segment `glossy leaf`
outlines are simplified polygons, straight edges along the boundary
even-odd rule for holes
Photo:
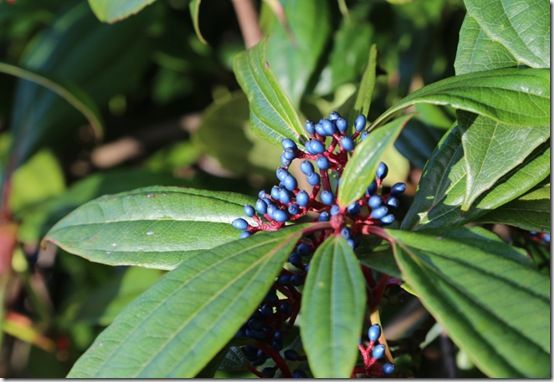
[[[545,0],[512,1],[508,2],[497,0],[464,0],[468,15],[474,18],[488,38],[501,44],[519,62],[531,67],[550,68],[550,34],[549,3]]]
[[[410,118],[410,115],[397,119],[369,134],[356,148],[352,156],[348,162],[341,177],[341,185],[338,196],[338,203],[342,206],[347,206],[363,195],[371,182],[375,177],[375,172],[382,156],[386,149],[393,144],[404,126]]]
[[[201,32],[200,26],[199,23],[199,19],[201,0],[191,0],[189,4],[189,8],[193,25],[195,33],[198,38],[202,43],[207,44],[207,42],[203,36]]]
[[[371,46],[367,65],[364,71],[363,77],[359,87],[354,106],[354,114],[362,114],[367,117],[369,113],[376,80],[377,51],[376,45],[375,44]]]
[[[280,21],[275,16],[264,33],[268,36],[267,45],[267,59],[275,76],[283,91],[291,99],[293,106],[298,106],[301,98],[324,50],[331,31],[330,3],[317,0],[279,0],[283,14]]]
[[[468,111],[485,116],[499,122],[519,126],[544,126],[550,124],[549,109],[550,80],[549,71],[545,69],[513,68],[507,68],[471,73],[448,78],[438,81],[410,94],[377,118],[373,125],[377,126],[398,111],[415,104],[422,103],[429,103],[439,105],[449,105],[456,109]]]
[[[315,378],[349,378],[359,355],[357,346],[362,328],[366,301],[364,276],[361,271],[359,262],[345,239],[340,236],[334,236],[328,238],[316,251],[310,264],[310,268],[304,289],[301,305],[301,320],[300,324],[302,343],[308,358],[310,368]]]
[[[112,23],[119,21],[137,13],[147,6],[153,3],[156,0],[127,0],[123,1],[103,0],[88,0],[89,5],[98,19],[103,22]]]
[[[550,185],[549,185],[533,191],[505,205],[485,215],[479,219],[481,222],[506,224],[532,231],[549,232],[551,225],[551,210]]]
[[[112,265],[133,265],[159,269],[173,269],[194,250],[208,249],[238,239],[239,233],[230,223],[244,214],[243,209],[244,204],[251,203],[251,199],[238,194],[172,187],[149,187],[131,191],[102,197],[82,205],[59,222],[48,232],[46,239],[67,251],[92,261]]]
[[[239,240],[208,250],[196,252],[163,278],[125,309],[74,365],[68,376],[75,378],[121,377],[158,378],[192,378],[233,338],[237,331],[261,302],[301,234],[301,225],[275,232],[257,234],[247,239]]]
[[[279,85],[266,59],[265,52],[265,42],[261,42],[251,49],[236,56],[233,63],[233,69],[239,83],[249,100],[250,112],[250,122],[253,128],[269,140],[280,143],[283,138],[288,138],[298,141],[299,137],[303,135],[303,126],[291,102]]]
[[[423,123],[416,117],[408,122],[406,126],[402,131],[394,145],[395,148],[406,158],[418,168],[423,168],[431,156],[434,149],[437,145],[445,131],[442,129],[434,128]]]
[[[473,115],[469,113],[461,112],[457,115],[459,122],[463,129],[462,140],[462,145],[464,153],[464,163],[466,174],[466,187],[464,199],[462,205],[462,209],[467,211],[472,203],[484,192],[490,189],[500,178],[519,165],[540,145],[550,138],[550,130],[548,126],[534,126],[518,127],[502,124],[491,120],[485,117]]]
[[[550,375],[550,282],[548,276],[542,275],[531,266],[526,258],[504,243],[479,235],[477,231],[462,228],[454,230],[439,230],[423,234],[403,231],[387,230],[396,242],[394,249],[397,262],[407,283],[412,287],[424,305],[445,329],[456,344],[466,352],[479,369],[492,377],[527,377],[544,378]]]

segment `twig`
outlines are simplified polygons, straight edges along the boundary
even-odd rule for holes
[[[262,39],[262,33],[259,25],[257,12],[252,0],[232,0],[233,6],[237,15],[238,21],[245,44],[246,48],[250,48],[257,44]]]

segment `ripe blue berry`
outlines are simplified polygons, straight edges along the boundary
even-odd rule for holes
[[[379,344],[375,346],[372,351],[372,357],[376,359],[378,359],[382,358],[385,352],[385,348],[384,345],[380,344]]]
[[[315,126],[315,131],[318,135],[325,136],[326,134],[326,133],[323,126],[321,119]]]
[[[380,196],[378,195],[374,195],[369,198],[368,205],[373,209],[375,209],[381,206],[382,202],[382,200]]]
[[[280,196],[281,188],[277,186],[273,186],[271,190],[271,197],[275,200],[279,200],[280,198]]]
[[[385,215],[382,219],[381,217],[381,222],[386,225],[391,224],[395,221],[395,216],[392,214],[387,214],[389,215]]]
[[[286,149],[293,149],[293,150],[297,149],[296,143],[291,140],[291,139],[286,138],[281,141],[281,143],[283,148]]]
[[[298,254],[293,252],[289,257],[288,260],[288,262],[298,267],[299,267],[302,265],[301,256]],[[289,280],[290,282],[290,277]]]
[[[267,214],[271,217],[277,208],[273,203],[267,203]]]
[[[267,212],[267,205],[263,200],[259,199],[258,199],[256,203],[256,208],[257,212],[263,215],[264,214]]]
[[[296,154],[294,150],[290,149],[285,149],[283,152],[282,156],[286,159],[290,161],[292,161],[296,156]]]
[[[341,234],[345,239],[349,239],[351,237],[351,233],[349,229],[347,227],[343,227],[341,230]]]
[[[306,120],[305,127],[306,131],[311,135],[313,135],[315,132],[315,127],[313,123],[313,122],[308,120],[307,122]]]
[[[307,376],[305,372],[299,369],[297,369],[292,372],[292,378],[307,378]]]
[[[338,215],[340,212],[340,207],[336,204],[332,206],[330,210],[330,214],[333,216]]]
[[[329,114],[329,118],[328,119],[333,121],[338,119],[341,118],[342,118],[340,114],[338,112],[334,111]]]
[[[331,136],[336,132],[335,124],[332,121],[325,119],[321,121],[322,127],[323,127],[324,135]]]
[[[348,151],[352,151],[354,148],[354,143],[352,139],[349,137],[345,136],[341,138],[341,145],[344,150]]]
[[[281,284],[286,284],[290,283],[290,275],[286,274],[279,276],[277,282]]]
[[[325,211],[323,212],[321,212],[319,217],[319,221],[328,221],[329,219],[329,213]]]
[[[302,284],[302,276],[299,275],[299,274],[295,274],[291,276],[291,284],[297,286]],[[300,263],[299,265],[301,265]]]
[[[320,176],[316,173],[315,172],[307,176],[307,180],[310,185],[315,186],[315,185],[319,185],[320,181]]]
[[[308,205],[309,201],[309,196],[306,191],[301,190],[296,196],[296,201],[300,206],[305,207]]]
[[[340,117],[335,120],[335,124],[338,130],[342,133],[346,132],[348,126],[347,122],[344,118]]]
[[[290,206],[289,204],[288,210],[289,214],[294,215],[298,214],[299,210],[299,206],[296,204],[291,204]]]
[[[277,209],[273,212],[273,213],[271,217],[276,221],[281,223],[286,222],[288,218],[287,213],[281,210]]]
[[[249,205],[245,205],[244,207],[244,211],[246,215],[250,217],[254,216],[255,212],[255,210],[253,206]]]
[[[320,142],[316,140],[311,140],[306,144],[306,148],[310,154],[315,154],[313,155],[324,153],[325,149],[324,145]]]
[[[251,233],[247,231],[242,231],[239,237],[239,238],[243,239],[248,237],[251,236]]]
[[[353,249],[356,248],[356,243],[354,239],[350,238],[351,239],[347,239],[347,241],[348,245]]]
[[[390,197],[386,202],[387,206],[395,207],[395,208],[399,206],[399,202],[398,198],[394,197]]]
[[[323,156],[319,156],[316,161],[318,168],[322,170],[326,170],[330,167],[329,162],[327,158]]]
[[[320,198],[323,204],[330,205],[332,205],[333,204],[334,196],[332,192],[325,190],[323,190],[320,195]]]
[[[283,182],[284,186],[287,190],[292,191],[297,188],[297,182],[295,178],[291,175],[288,175],[284,180]]]
[[[284,354],[285,358],[292,361],[295,361],[300,359],[300,355],[294,350],[293,349],[289,349],[284,352]]]
[[[288,191],[284,189],[281,189],[279,195],[279,201],[284,204],[288,204],[290,201],[290,195]]]
[[[246,220],[242,218],[236,218],[232,223],[233,227],[240,230],[245,230],[248,228],[248,224]]]
[[[368,186],[367,193],[368,195],[372,195],[376,192],[377,188],[377,185],[375,181],[374,181]]]
[[[381,335],[381,329],[380,325],[376,324],[373,324],[368,330],[368,337],[370,341],[377,341]]]
[[[350,215],[357,215],[360,211],[360,205],[357,203],[355,202],[348,206],[347,211]]]
[[[392,364],[387,362],[383,364],[383,372],[385,375],[389,375],[393,374],[395,370],[395,366]]]
[[[376,173],[376,177],[382,180],[383,179],[387,176],[388,172],[388,168],[386,164],[384,162],[380,162],[377,169]]]
[[[309,175],[313,173],[314,172],[314,168],[311,162],[307,160],[305,160],[301,163],[300,167],[301,171],[306,175]]]
[[[292,160],[287,159],[284,155],[284,153],[283,153],[280,158],[280,161],[281,165],[282,165],[286,167],[290,165],[291,161]]]
[[[404,193],[406,189],[406,184],[401,182],[394,184],[391,188],[391,194],[394,195],[398,195]]]
[[[388,211],[387,207],[383,206],[376,209],[372,210],[370,217],[374,219],[380,219],[387,215]]]
[[[360,131],[364,129],[366,124],[366,119],[364,115],[358,115],[355,120],[354,125],[356,131]]]
[[[305,255],[309,253],[311,251],[311,247],[305,243],[301,243],[297,245],[296,252],[301,255]]]
[[[283,168],[278,168],[276,171],[276,176],[279,181],[283,181],[286,176],[289,175],[288,171]]]

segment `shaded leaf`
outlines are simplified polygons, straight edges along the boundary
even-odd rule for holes
[[[185,259],[176,269],[169,273],[123,311],[74,365],[68,376],[75,378],[110,377],[140,377],[144,378],[193,377],[228,343],[260,303],[269,289],[301,234],[301,225],[275,232],[257,234],[249,238],[228,243],[210,250],[199,251]]]
[[[195,32],[197,37],[202,43],[207,44],[207,42],[203,36],[200,29],[199,23],[199,19],[201,0],[191,0],[189,4],[189,9],[194,29]]]
[[[153,3],[156,0],[127,0],[123,1],[103,0],[87,0],[90,6],[97,18],[101,21],[109,23],[114,23],[137,13],[147,6]]]
[[[374,43],[370,48],[368,62],[363,75],[356,98],[353,111],[357,115],[362,114],[367,117],[368,117],[375,85],[376,79],[377,52],[377,48]]]
[[[319,246],[310,264],[310,270],[307,277],[301,303],[301,320],[300,324],[302,343],[307,355],[311,370],[315,378],[346,378],[350,377],[358,356],[357,346],[362,328],[366,302],[365,287],[365,280],[360,268],[359,262],[345,239],[340,236],[332,236]]]

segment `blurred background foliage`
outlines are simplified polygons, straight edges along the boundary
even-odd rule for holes
[[[149,185],[174,185],[249,193],[270,183],[280,150],[248,130],[248,104],[231,70],[232,57],[245,46],[231,0],[207,1],[200,4],[198,23],[206,45],[196,35],[187,0],[156,1],[131,18],[112,24],[101,23],[86,2],[75,0],[0,0],[0,60],[35,72],[66,85],[99,112],[104,129],[95,131],[82,115],[52,91],[33,82],[0,73],[0,157],[3,201],[0,252],[11,261],[12,271],[2,290],[6,307],[0,358],[0,375],[7,377],[61,377],[117,312],[161,276],[159,271],[99,265],[40,246],[40,239],[53,223],[77,206],[97,196]],[[379,74],[369,119],[411,91],[454,74],[453,66],[459,31],[465,11],[461,0],[380,0],[364,1],[269,0],[257,2],[261,31],[269,39],[268,59],[282,87],[306,118],[317,119],[333,110],[349,110],[373,43],[377,46]],[[421,169],[444,132],[453,124],[453,115],[432,105],[417,106],[417,114],[385,159],[391,169],[390,182],[409,179],[413,193]],[[422,377],[434,377],[439,333],[429,339],[415,375]],[[459,363],[471,376],[475,371],[461,353]]]

